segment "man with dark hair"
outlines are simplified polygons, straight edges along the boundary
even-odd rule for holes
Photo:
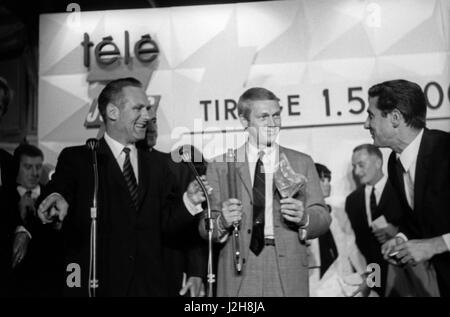
[[[98,288],[95,295],[102,296],[167,296],[168,292],[164,265],[162,240],[165,235],[171,236],[181,232],[195,220],[194,215],[185,206],[195,206],[205,199],[197,183],[190,183],[182,199],[173,193],[173,178],[166,163],[149,152],[136,148],[135,143],[145,138],[146,129],[154,110],[150,104],[140,82],[133,78],[123,78],[109,82],[98,97],[99,110],[103,117],[105,125],[105,135],[99,141],[97,152],[98,170],[98,264]],[[50,194],[42,202],[38,210],[39,219],[46,223],[52,222],[55,216],[61,223],[66,245],[66,264],[78,264],[81,268],[81,287],[65,286],[65,295],[88,295],[89,258],[90,244],[90,211],[94,190],[94,177],[91,151],[85,146],[65,148],[60,154],[55,172],[46,192]]]
[[[26,247],[30,238],[29,234],[23,225],[18,213],[15,212],[16,208],[13,201],[9,195],[9,189],[13,188],[15,183],[15,170],[13,160],[11,154],[0,148],[0,205],[1,203],[0,225],[0,298],[10,294],[11,288],[12,265],[15,265],[25,257],[26,251]],[[6,81],[0,77],[0,120],[7,111],[11,97],[11,91]]]
[[[233,151],[236,159],[233,164],[236,171],[236,194],[229,191],[228,184],[228,167],[226,155],[219,156],[207,166],[207,178],[213,189],[211,200],[212,209],[219,211],[214,216],[214,239],[223,246],[220,250],[218,264],[217,295],[222,297],[301,296],[308,296],[308,259],[305,239],[315,238],[326,232],[330,223],[330,216],[325,206],[317,173],[312,160],[308,155],[279,146],[276,141],[281,125],[281,109],[278,98],[266,88],[250,88],[239,97],[238,112],[241,123],[248,134],[248,140],[243,146]],[[280,156],[285,157],[296,174],[301,179],[301,175],[307,179],[300,190],[292,192],[290,197],[282,196],[273,183],[275,168]],[[240,223],[238,243],[242,260],[241,272],[233,265],[236,253],[233,231],[233,223]],[[202,221],[200,228],[203,237],[208,237]]]
[[[26,257],[19,263],[17,258],[14,258],[13,266],[15,266],[14,276],[15,278],[14,287],[15,291],[18,296],[59,296],[61,292],[61,288],[63,276],[62,257],[62,242],[60,233],[47,226],[40,224],[35,216],[37,207],[36,203],[45,187],[40,181],[42,177],[44,156],[42,151],[37,147],[33,145],[25,143],[18,146],[14,152],[14,162],[17,168],[16,186],[11,191],[10,196],[17,206],[16,213],[19,214],[22,220],[28,227],[32,228],[33,234],[33,239],[27,250]]]
[[[404,220],[400,224],[400,232],[395,239],[389,240],[383,247],[384,257],[394,263],[414,264],[428,260],[432,262],[436,270],[439,289],[442,296],[450,296],[450,214],[448,208],[450,193],[450,137],[448,133],[437,130],[430,130],[425,127],[427,104],[425,96],[419,85],[405,80],[391,80],[371,87],[369,91],[369,100],[368,117],[363,127],[369,129],[374,141],[374,146],[387,147],[393,150],[389,159],[388,166],[389,179],[396,190],[401,202]]]
[[[397,226],[401,216],[398,211],[400,206],[392,187],[387,178],[382,171],[383,159],[381,151],[373,145],[369,144],[363,144],[354,148],[352,158],[353,173],[362,185],[350,194],[346,199],[345,208],[355,234],[356,242],[357,246],[364,256],[368,264],[372,263],[379,264],[381,271],[381,285],[375,289],[381,297],[385,295],[388,267],[381,253],[381,244],[394,237],[398,230]]]

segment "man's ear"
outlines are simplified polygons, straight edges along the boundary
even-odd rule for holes
[[[106,107],[106,115],[108,119],[112,121],[116,121],[119,117],[120,112],[118,108],[118,107],[111,103],[107,103],[109,104]]]
[[[246,129],[247,129],[249,125],[249,123],[247,119],[243,117],[245,116],[241,115],[239,117],[241,123],[245,130]]]
[[[403,115],[402,114],[398,109],[394,109],[390,114],[391,118],[391,122],[393,127],[396,128],[400,125],[402,121],[404,121]]]

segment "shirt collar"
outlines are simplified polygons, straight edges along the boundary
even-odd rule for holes
[[[259,149],[255,146],[252,143],[248,142],[247,151],[247,158],[249,162],[257,162],[257,161],[259,157],[259,153],[262,151],[264,152],[263,161],[266,159],[270,159],[273,161],[277,152],[278,145],[274,143],[274,146],[268,147],[263,148]]]
[[[388,177],[387,175],[383,175],[383,177],[374,185],[376,193],[382,193],[386,184]]]
[[[118,159],[122,152],[125,146],[111,137],[105,132],[104,137],[106,142],[110,148],[115,158]],[[129,153],[132,155],[136,153],[136,148],[134,144],[128,144],[126,147],[130,148],[131,152]]]
[[[424,129],[422,129],[413,141],[404,149],[400,155],[397,154],[397,158],[399,158],[402,164],[405,171],[409,171],[410,168],[416,160],[418,155],[419,150],[423,134]]]
[[[31,196],[33,199],[37,199],[40,195],[40,185],[39,185],[32,189],[31,190]],[[21,185],[18,185],[17,188],[17,190],[20,196],[22,197],[26,192],[30,190],[26,188]]]

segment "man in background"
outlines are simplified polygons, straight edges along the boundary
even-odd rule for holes
[[[8,195],[9,189],[13,188],[15,183],[15,174],[16,168],[14,168],[13,159],[9,153],[0,148],[0,202],[1,206],[0,221],[0,281],[0,297],[8,296],[11,292],[11,285],[12,267],[23,260],[26,254],[28,242],[31,237],[23,225],[18,213],[15,212],[16,208],[15,204]],[[7,111],[12,96],[11,90],[4,79],[0,76],[0,120]]]
[[[352,158],[353,173],[359,180],[362,185],[350,194],[346,199],[345,208],[352,226],[356,239],[356,244],[365,257],[367,264],[375,263],[379,265],[381,270],[381,285],[375,289],[381,297],[385,295],[388,267],[387,263],[383,258],[381,251],[381,244],[394,237],[398,231],[398,223],[401,217],[399,202],[393,189],[387,178],[382,171],[383,159],[381,151],[376,147],[370,144],[363,144],[354,148]]]

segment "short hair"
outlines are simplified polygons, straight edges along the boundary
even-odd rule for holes
[[[320,179],[325,178],[329,178],[331,181],[331,171],[324,165],[319,163],[315,163],[315,166]]]
[[[272,92],[267,89],[259,87],[254,87],[245,91],[239,98],[237,107],[239,116],[243,116],[248,121],[251,111],[251,105],[253,101],[272,100],[277,101],[281,100]]]
[[[395,109],[401,112],[405,120],[407,126],[417,129],[423,129],[426,125],[426,121],[427,103],[426,98],[421,88],[418,84],[405,80],[398,80],[386,81],[371,87],[368,93],[369,97],[378,97],[377,107],[381,110],[384,117]]]
[[[22,143],[24,144],[20,144],[14,151],[14,155],[13,153],[14,160],[18,163],[20,163],[20,161],[23,156],[34,157],[40,157],[44,160],[44,155],[42,151],[37,147],[31,144],[26,143]]]
[[[363,144],[356,146],[353,150],[353,154],[362,150],[366,150],[366,151],[369,155],[373,155],[377,157],[383,162],[383,158],[382,153],[379,148],[372,144]]]
[[[7,113],[9,104],[11,100],[11,90],[7,82],[4,78],[0,77],[0,91],[3,91],[3,96],[1,96],[0,103],[0,116],[1,116]]]
[[[109,103],[112,103],[118,106],[123,102],[123,88],[130,86],[135,87],[142,88],[142,83],[135,78],[131,77],[121,78],[109,82],[103,89],[100,94],[98,98],[98,106],[99,112],[102,117],[104,122],[106,123],[106,108]]]

